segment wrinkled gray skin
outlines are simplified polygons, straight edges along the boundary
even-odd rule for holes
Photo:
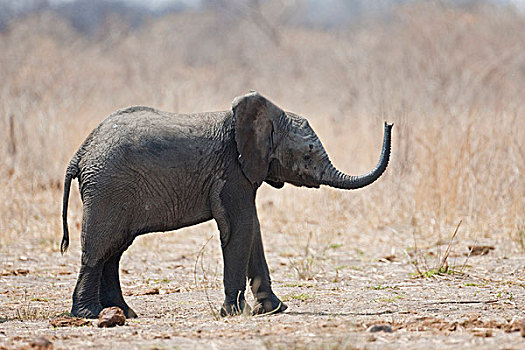
[[[287,308],[272,291],[268,267],[265,259],[255,203],[256,190],[265,181],[278,189],[286,182],[298,186],[317,187],[324,185],[345,189],[360,188],[373,182],[384,172],[389,161],[391,125],[386,124],[382,154],[377,167],[366,175],[354,177],[341,173],[333,167],[318,137],[304,118],[282,110],[254,91],[233,101],[232,110],[188,115],[167,113],[146,107],[131,107],[112,114],[91,133],[74,156],[66,170],[63,207],[64,236],[61,249],[65,252],[69,243],[67,220],[67,207],[71,180],[78,177],[83,206],[81,269],[73,295],[72,315],[95,319],[104,307],[117,306],[123,309],[127,318],[138,316],[123,300],[119,279],[119,261],[123,253],[139,234],[172,230],[215,219],[219,228],[224,262],[224,278],[225,300],[221,310],[222,315],[240,314],[247,307],[244,295],[247,279],[258,303],[253,312],[258,313],[282,312]]]

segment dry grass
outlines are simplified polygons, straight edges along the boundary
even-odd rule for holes
[[[511,11],[484,6],[450,9],[435,5],[417,4],[397,8],[390,23],[371,22],[332,32],[305,29],[276,23],[277,40],[248,20],[226,13],[187,13],[163,17],[133,32],[120,22],[107,22],[107,35],[96,41],[80,36],[66,23],[46,12],[10,24],[7,31],[0,33],[0,139],[0,237],[0,245],[7,247],[16,240],[32,240],[56,249],[61,236],[61,185],[66,164],[86,135],[109,113],[123,106],[143,104],[171,111],[184,112],[228,109],[233,98],[255,88],[283,107],[308,117],[323,141],[335,164],[351,173],[362,173],[374,165],[379,155],[383,120],[395,122],[392,162],[385,177],[369,188],[351,193],[329,189],[307,190],[287,186],[279,192],[264,186],[258,199],[263,232],[287,237],[290,259],[301,255],[306,234],[311,236],[310,248],[353,242],[342,249],[395,242],[405,248],[415,235],[431,242],[445,240],[459,219],[463,219],[462,236],[468,238],[487,237],[497,241],[512,239],[516,244],[510,249],[523,249],[525,217],[525,101],[525,17]],[[81,218],[80,200],[75,189],[70,212],[73,240],[78,242],[78,228]],[[385,236],[384,242],[368,242],[366,232],[393,228],[399,235]],[[263,9],[271,19],[278,6],[270,1]]]

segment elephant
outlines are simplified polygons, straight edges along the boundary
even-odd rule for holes
[[[143,106],[132,106],[112,113],[92,131],[71,159],[66,169],[63,197],[63,235],[60,252],[66,252],[69,245],[67,214],[71,181],[77,177],[83,206],[81,233],[81,266],[72,298],[72,316],[96,319],[103,308],[114,306],[120,307],[128,318],[138,316],[124,301],[119,280],[119,262],[123,253],[140,234],[174,230],[214,219],[218,227],[224,264],[223,279],[225,298],[220,310],[222,317],[247,312],[258,314],[284,312],[288,307],[273,293],[268,266],[265,257],[255,201],[257,191],[263,182],[280,189],[285,183],[313,188],[325,185],[340,189],[357,189],[371,184],[383,174],[389,162],[392,124],[385,123],[381,158],[372,171],[360,176],[349,176],[333,166],[320,140],[305,118],[283,110],[259,93],[253,91],[233,100],[231,110],[190,114],[174,114]],[[245,291],[248,280],[257,305],[252,310],[245,299]]]

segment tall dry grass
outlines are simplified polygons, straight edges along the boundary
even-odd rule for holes
[[[183,112],[229,109],[232,98],[255,88],[283,107],[308,117],[338,167],[351,173],[366,172],[379,157],[383,119],[395,122],[392,161],[386,175],[371,187],[351,193],[329,189],[307,190],[287,186],[279,192],[264,186],[258,198],[262,228],[270,234],[300,237],[311,232],[320,240],[349,236],[356,246],[371,246],[366,232],[390,228],[407,238],[415,234],[439,240],[462,218],[466,236],[521,241],[525,219],[525,17],[508,9],[486,6],[455,8],[417,3],[396,8],[390,21],[367,21],[342,30],[322,31],[275,23],[271,35],[254,21],[229,12],[184,13],[160,18],[135,31],[115,19],[108,21],[97,39],[84,37],[51,13],[41,13],[12,23],[0,36],[0,179],[0,244],[5,246],[19,240],[44,240],[57,247],[61,234],[61,186],[66,164],[86,135],[108,114],[123,106],[143,104],[170,111]],[[82,213],[77,193],[73,193],[69,225],[79,225]],[[269,5],[261,10],[271,20],[276,9]]]

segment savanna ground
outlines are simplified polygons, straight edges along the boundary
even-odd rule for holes
[[[365,349],[434,348],[521,349],[525,341],[516,330],[518,321],[525,317],[525,16],[510,9],[481,5],[461,7],[416,3],[395,8],[389,20],[370,19],[348,27],[329,30],[312,29],[286,24],[286,2],[270,1],[241,14],[227,10],[172,14],[133,30],[117,18],[109,18],[98,35],[83,36],[51,13],[43,12],[12,22],[0,35],[0,317],[0,348],[22,348],[38,336],[45,336],[58,348],[278,348]],[[337,167],[354,174],[368,171],[379,157],[383,119],[394,123],[392,160],[386,174],[376,183],[360,191],[313,190],[289,186],[278,191],[263,185],[256,200],[275,291],[290,307],[284,314],[258,317],[246,316],[218,319],[215,314],[222,301],[222,261],[215,223],[208,223],[175,232],[142,236],[123,256],[120,276],[127,301],[141,317],[121,327],[101,330],[94,325],[54,328],[49,321],[70,310],[70,300],[80,263],[81,204],[77,188],[72,191],[69,215],[72,245],[63,257],[58,250],[62,233],[60,215],[64,167],[81,142],[106,115],[123,106],[143,104],[178,113],[229,109],[232,98],[254,88],[286,109],[307,116]],[[368,326],[388,323],[394,332],[368,332]],[[480,251],[469,252],[469,246],[486,247]]]

